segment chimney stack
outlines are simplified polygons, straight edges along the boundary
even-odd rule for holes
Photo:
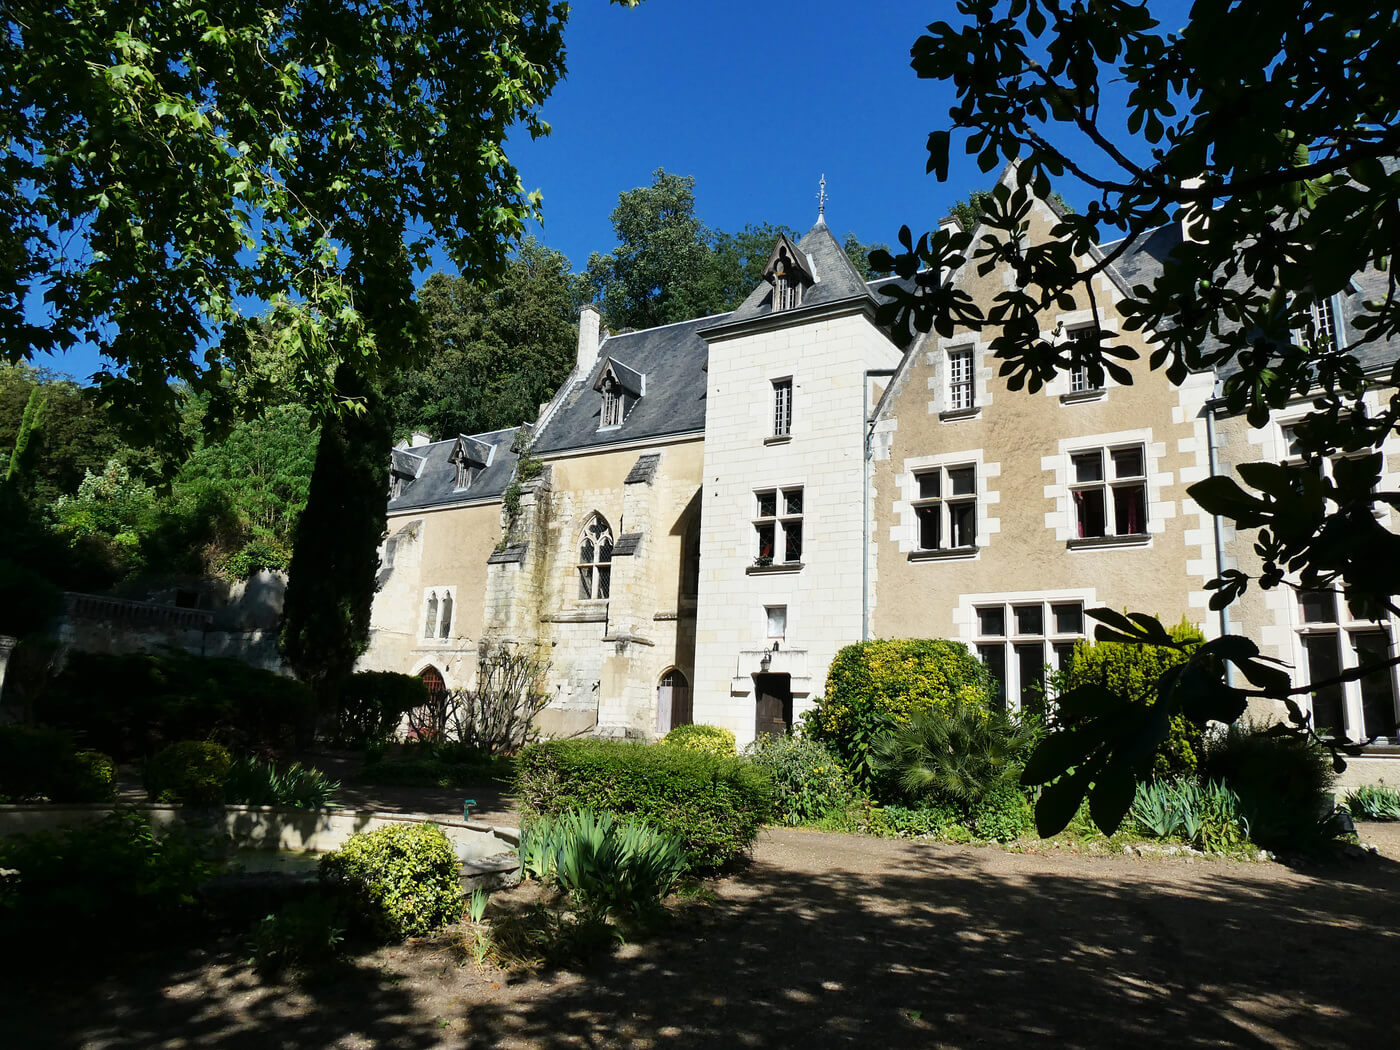
[[[597,304],[587,304],[580,309],[577,354],[576,374],[579,379],[590,373],[598,358],[600,338],[601,315]]]
[[[948,215],[938,221],[938,230],[954,234],[964,231],[960,220],[954,215]]]
[[[1182,238],[1184,242],[1199,242],[1206,229],[1211,208],[1209,202],[1189,201],[1182,205],[1177,217],[1180,225]],[[1203,180],[1199,178],[1191,178],[1182,181],[1182,190],[1194,190],[1203,185]]]

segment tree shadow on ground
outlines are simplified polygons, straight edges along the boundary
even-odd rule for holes
[[[1012,877],[985,872],[987,851],[954,852],[908,845],[887,870],[865,872],[839,867],[818,875],[760,862],[711,907],[703,922],[598,966],[583,982],[503,1007],[487,1003],[465,1006],[466,1046],[882,1047],[1101,1046],[1383,1046],[1394,1039],[1397,866],[1384,860],[1357,867],[1345,882],[1318,876],[1269,881],[1252,878],[1249,866],[1197,864],[1189,878],[1155,885],[1150,864],[1134,877],[1063,875],[1052,870]]]

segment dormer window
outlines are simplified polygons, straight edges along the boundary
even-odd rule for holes
[[[772,310],[776,312],[793,309],[801,305],[805,289],[816,281],[805,254],[784,235],[781,234],[762,275],[773,288],[772,297]]]
[[[594,388],[601,395],[599,429],[607,429],[621,426],[636,403],[645,393],[645,375],[631,368],[615,358],[607,358]]]
[[[391,501],[400,498],[409,484],[420,475],[425,460],[424,456],[397,448],[392,451],[391,458],[389,497]]]
[[[454,489],[460,491],[468,489],[490,463],[494,453],[494,446],[485,443],[465,435],[460,434],[449,456],[449,461],[454,466],[455,474]]]

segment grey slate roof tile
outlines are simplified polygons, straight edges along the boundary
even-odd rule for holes
[[[810,258],[817,283],[806,288],[802,297],[801,307],[815,306],[871,294],[867,285],[825,223],[821,222],[814,226],[798,243],[799,249]],[[772,288],[766,282],[759,285],[729,317],[727,321],[736,322],[772,315]]]
[[[640,456],[624,480],[624,484],[633,484],[642,483],[651,484],[655,476],[660,457],[659,453],[647,453]]]
[[[530,450],[538,454],[591,448],[681,434],[703,432],[705,419],[707,345],[697,331],[723,321],[729,315],[718,315],[609,337],[601,344],[598,361],[588,375],[576,380],[540,430]],[[634,401],[621,426],[599,431],[601,396],[593,389],[610,357],[646,376],[646,394]]]
[[[528,541],[505,546],[493,552],[488,558],[488,564],[501,564],[524,563],[528,550]]]
[[[414,447],[411,454],[424,461],[416,479],[406,483],[399,497],[389,502],[388,509],[391,513],[454,503],[501,497],[508,485],[518,458],[512,447],[519,428],[511,428],[476,435],[462,436]],[[463,436],[482,446],[495,446],[490,464],[476,478],[468,489],[459,491],[455,488],[457,472],[449,457]],[[394,450],[396,456],[404,450]]]
[[[640,532],[633,532],[620,535],[613,549],[613,557],[629,557],[634,555],[640,546],[644,535]]]

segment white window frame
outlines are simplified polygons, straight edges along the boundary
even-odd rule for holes
[[[780,641],[786,639],[788,627],[788,606],[784,604],[764,605],[765,633],[767,638],[771,641]],[[774,628],[775,620],[781,620],[781,627],[776,632]]]
[[[805,511],[805,494],[803,485],[789,485],[754,490],[755,515],[753,520],[754,548],[754,566],[799,566],[803,564],[804,545],[803,522]],[[797,558],[789,558],[790,537],[796,535]],[[771,496],[774,500],[772,513],[764,513],[763,499]],[[763,555],[765,531],[773,547],[770,555]],[[795,513],[789,509],[795,497],[798,509]]]
[[[777,438],[791,437],[792,427],[794,384],[791,376],[772,379],[773,395],[773,424],[772,437]]]
[[[620,385],[609,377],[604,384],[604,388],[601,393],[600,424],[599,429],[609,429],[621,426],[624,416],[624,401],[625,395]],[[610,384],[614,389],[609,389]]]
[[[947,369],[947,412],[973,412],[977,407],[976,372],[976,360],[975,347],[971,345],[963,345],[948,348],[945,353]]]
[[[1069,395],[1073,398],[1087,399],[1104,393],[1104,384],[1092,385],[1087,364],[1078,364],[1069,371]],[[1070,328],[1066,332],[1067,341],[1071,344],[1088,341],[1099,331],[1099,326],[1091,323]]]
[[[1089,445],[1069,449],[1066,453],[1066,473],[1071,529],[1071,543],[1126,539],[1131,540],[1146,539],[1150,531],[1151,512],[1150,471],[1148,441],[1140,440]],[[1119,530],[1117,522],[1117,492],[1136,488],[1141,490],[1141,523],[1137,531]],[[1080,494],[1099,493],[1102,500],[1103,532],[1092,535],[1085,534]],[[1115,453],[1128,453],[1136,450],[1140,458],[1141,474],[1118,475]],[[1100,478],[1079,480],[1077,460],[1081,460],[1097,453]]]
[[[1310,304],[1305,315],[1299,318],[1303,326],[1296,331],[1296,339],[1300,346],[1310,347],[1319,352],[1333,351],[1341,345],[1341,330],[1338,322],[1339,312],[1333,295],[1317,300]]]
[[[1302,677],[1299,685],[1328,679],[1360,666],[1357,641],[1370,634],[1384,637],[1384,660],[1398,656],[1394,618],[1383,611],[1379,618],[1356,614],[1339,591],[1329,590],[1321,592],[1297,592],[1293,607],[1297,620],[1295,665]],[[1379,677],[1342,683],[1328,690],[1339,705],[1341,724],[1324,726],[1320,731],[1337,728],[1347,740],[1361,744],[1368,739],[1368,729],[1373,730],[1377,743],[1397,743],[1396,721],[1400,721],[1400,684],[1395,666],[1374,672]],[[1378,681],[1389,685],[1389,715],[1380,715],[1383,725],[1367,726],[1365,688],[1375,688]],[[1323,666],[1315,666],[1314,644],[1331,639],[1333,659]],[[1308,599],[1326,601],[1331,600],[1331,616],[1308,616],[1306,609]],[[1303,698],[1315,720],[1322,712],[1315,693]]]
[[[1084,597],[1009,597],[971,600],[971,648],[981,662],[995,672],[998,652],[1004,693],[999,699],[1010,710],[1020,712],[1023,708],[1023,697],[1032,683],[1023,681],[1022,654],[1038,646],[1037,680],[1043,685],[1045,680],[1044,667],[1062,670],[1074,645],[1086,637],[1088,601]],[[1058,612],[1077,609],[1078,630],[1062,632]],[[1021,630],[1022,626],[1031,609],[1039,609],[1040,631]],[[983,615],[1000,611],[1001,631],[989,630],[988,618]]]
[[[913,497],[910,502],[914,512],[914,551],[923,552],[976,550],[978,545],[978,511],[980,472],[975,462],[950,462],[912,469]],[[955,507],[959,512],[970,508],[971,514],[970,524],[971,536],[966,543],[952,544]],[[971,492],[954,493],[951,474],[970,470],[972,479]],[[924,522],[931,515],[936,527],[937,541],[931,546],[925,544]],[[936,483],[937,493],[926,495],[925,479],[933,479]]]
[[[423,591],[423,600],[421,606],[419,638],[425,642],[441,642],[450,640],[453,623],[456,613],[455,586],[436,586],[427,588]]]

